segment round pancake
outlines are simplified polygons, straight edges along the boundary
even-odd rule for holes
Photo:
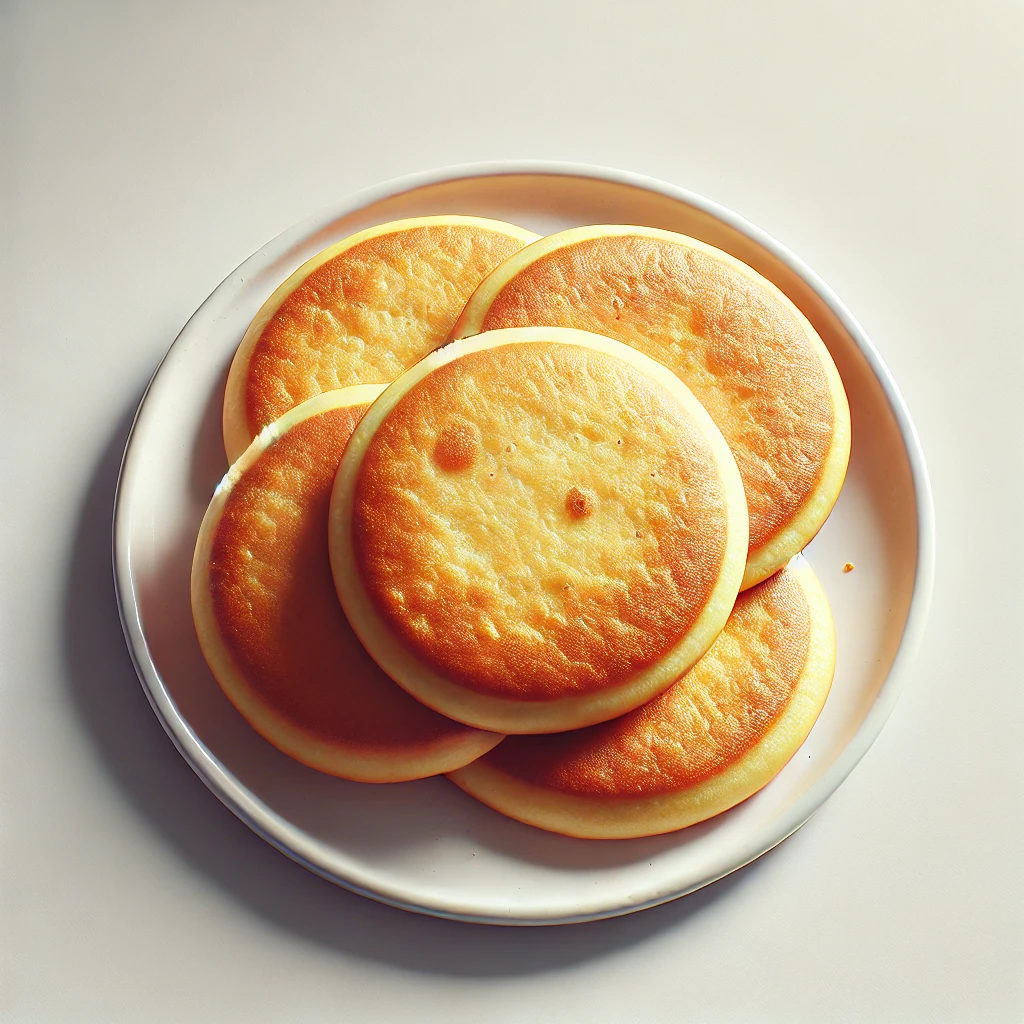
[[[746,508],[737,468],[721,435],[698,402],[673,373],[632,349],[600,336],[558,328],[495,331],[434,352],[387,389],[355,430],[338,473],[331,505],[330,550],[338,594],[356,633],[379,664],[420,701],[461,722],[501,732],[555,732],[607,720],[644,702],[671,684],[703,653],[725,623],[738,590],[747,546]]]
[[[436,216],[388,222],[354,234],[313,257],[292,274],[262,306],[241,341],[229,371],[223,413],[224,440],[229,463],[238,458],[260,430],[303,400],[329,390],[357,384],[387,383],[445,340],[470,294],[488,273],[538,235],[505,222],[461,216]]]
[[[468,793],[507,816],[547,830],[584,838],[631,838],[674,831],[720,813],[754,794],[780,771],[804,741],[819,714],[831,685],[835,664],[835,632],[828,601],[807,562],[800,557],[778,574],[740,595],[729,621],[709,651],[679,682],[651,702],[619,719],[576,732],[547,736],[513,737],[474,763],[448,776]]]
[[[748,500],[750,547],[742,588],[749,587],[775,572],[812,539],[830,513],[844,481],[850,450],[850,417],[845,391],[831,356],[807,320],[778,288],[744,264],[725,253],[689,237],[657,229],[627,226],[595,226],[568,230],[536,241],[502,264],[477,289],[452,332],[457,339],[500,328],[549,324],[593,331],[629,344],[672,369],[690,388],[725,436],[739,468]]]
[[[390,680],[365,652],[349,626],[335,594],[327,551],[328,508],[334,476],[350,433],[382,386],[356,386],[309,399],[267,428],[232,467],[215,494],[200,531],[192,571],[192,607],[197,633],[206,659],[225,693],[258,733],[289,756],[320,771],[363,782],[394,782],[435,775],[461,766],[493,747],[502,737],[458,724],[421,705]]]

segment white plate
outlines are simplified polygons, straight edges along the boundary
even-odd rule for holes
[[[767,235],[717,204],[669,184],[618,171],[566,164],[482,164],[413,176],[366,190],[282,234],[245,262],[218,287],[188,322],[156,372],[137,415],[122,465],[114,521],[114,570],[123,626],[144,689],[177,748],[214,793],[258,834],[300,863],[334,882],[393,905],[444,917],[508,924],[565,923],[628,913],[684,895],[748,863],[794,832],[838,786],[874,741],[893,705],[922,632],[932,585],[934,554],[932,503],[922,451],[902,397],[875,349],[840,301],[803,263]],[[201,657],[190,614],[189,573],[197,530],[213,489],[226,468],[220,429],[221,393],[230,359],[252,316],[281,281],[320,249],[368,225],[396,218],[448,212],[502,218],[543,233],[590,222],[648,225],[680,231],[714,244],[752,265],[786,292],[810,319],[832,352],[848,389],[853,419],[853,455],[844,491],[830,519],[807,552],[833,604],[839,639],[838,669],[829,699],[808,740],[781,774],[752,799],[708,822],[665,836],[629,841],[585,841],[551,835],[499,816],[441,778],[390,786],[352,784],[317,773],[283,756],[252,731],[223,696]]]

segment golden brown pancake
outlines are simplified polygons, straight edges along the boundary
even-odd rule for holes
[[[434,216],[390,222],[360,232],[328,248],[305,263],[280,286],[258,312],[236,352],[227,381],[223,417],[225,446],[229,461],[235,461],[261,429],[300,402],[325,391],[358,384],[387,383],[447,339],[454,322],[473,290],[492,269],[538,236],[505,222],[461,216]]]
[[[358,426],[342,460],[332,497],[330,547],[337,591],[355,631],[378,663],[417,699],[459,721],[500,732],[554,732],[606,720],[639,705],[670,685],[703,653],[725,623],[738,590],[747,546],[746,509],[739,475],[725,442],[701,406],[673,373],[629,347],[595,335],[555,327],[494,332],[435,351],[387,389]]]
[[[835,633],[827,598],[806,561],[799,557],[790,566],[739,596],[729,622],[710,649],[679,682],[651,702],[616,720],[560,735],[512,737],[479,760],[449,775],[463,790],[507,816],[544,829],[582,838],[632,838],[676,830],[718,814],[755,793],[780,771],[807,737],[827,697],[835,667]]]
[[[393,782],[434,775],[461,766],[494,746],[502,737],[451,721],[418,703],[388,678],[366,653],[348,625],[335,593],[327,551],[328,508],[335,473],[351,431],[382,386],[356,386],[309,399],[266,429],[233,466],[217,490],[202,525],[193,564],[192,601],[195,624],[204,655],[225,693],[257,732],[283,752],[309,766],[334,775],[363,782]]]
[[[687,384],[725,436],[738,465],[748,501],[750,545],[743,589],[773,574],[812,539],[831,511],[844,480],[850,449],[850,417],[844,388],[828,351],[807,320],[778,288],[740,261],[695,239],[658,229],[626,226],[595,226],[567,230],[531,244],[497,268],[477,289],[456,325],[452,337],[463,338],[493,329],[546,324],[590,330],[622,341],[669,367]]]

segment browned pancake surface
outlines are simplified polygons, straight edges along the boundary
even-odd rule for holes
[[[328,510],[333,479],[346,443],[366,406],[333,409],[298,423],[266,450],[236,483],[225,504],[211,550],[210,587],[215,620],[223,642],[249,690],[284,719],[326,743],[371,750],[418,748],[473,731],[424,707],[398,687],[375,664],[354,635],[337,600],[327,553]]]
[[[833,403],[825,371],[797,313],[750,276],[699,249],[644,235],[614,235],[573,242],[531,262],[500,290],[485,316],[480,331],[531,325],[566,326],[595,332],[624,342],[673,369],[693,391],[726,437],[740,470],[748,501],[751,551],[770,541],[800,510],[817,485],[833,439]]]
[[[481,279],[507,257],[524,247],[523,239],[479,226],[432,224],[370,237],[318,267],[282,303],[264,328],[250,355],[245,386],[245,410],[252,435],[301,401],[325,391],[356,384],[387,383],[445,340],[462,308]]]
[[[353,503],[354,553],[366,593],[394,635],[428,665],[469,690],[510,698],[537,700],[594,692],[627,680],[674,649],[702,611],[722,572],[727,530],[726,496],[715,458],[701,428],[662,386],[622,359],[576,345],[540,342],[479,350],[435,369],[402,398],[372,436],[362,463]]]
[[[676,685],[640,708],[610,722],[556,735],[511,737],[484,757],[483,763],[524,782],[559,793],[600,798],[653,796],[677,792],[701,783],[733,765],[765,735],[785,709],[807,661],[811,625],[807,596],[793,573],[786,569],[740,595],[726,627],[707,653]]]

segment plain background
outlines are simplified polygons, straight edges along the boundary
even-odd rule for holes
[[[6,1021],[588,1021],[1019,1021],[1024,1018],[1024,931],[1020,549],[1024,437],[1020,405],[1024,147],[1024,9],[1019,2],[919,3],[478,2],[63,4],[0,1],[0,189],[3,195],[0,354],[2,657],[0,727],[0,1018]],[[929,459],[937,503],[939,555],[935,600],[924,648],[897,711],[864,762],[803,830],[759,862],[697,895],[624,920],[547,930],[504,930],[434,921],[379,906],[323,883],[270,849],[221,807],[177,755],[147,706],[124,649],[111,591],[108,541],[113,485],[130,418],[154,366],[191,312],[235,265],[289,224],[357,188],[417,169],[490,158],[556,158],[625,167],[684,185],[737,210],[794,249],[835,288],[872,336],[904,390]]]

